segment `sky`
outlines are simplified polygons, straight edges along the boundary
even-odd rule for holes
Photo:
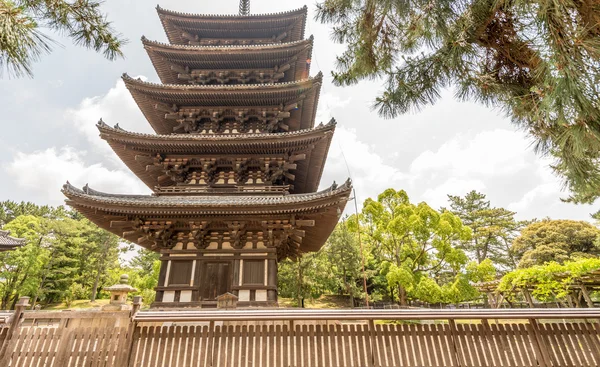
[[[386,188],[404,189],[414,203],[424,201],[434,208],[448,206],[447,195],[463,195],[472,190],[486,194],[492,205],[516,211],[518,219],[544,218],[588,220],[598,207],[565,203],[559,199],[569,196],[549,167],[551,161],[534,153],[531,140],[499,111],[474,103],[458,102],[449,89],[436,104],[394,119],[383,120],[371,107],[373,100],[382,89],[382,81],[363,82],[351,87],[336,87],[331,82],[331,72],[335,67],[335,56],[344,50],[343,45],[334,44],[330,37],[331,27],[314,21],[315,4],[292,0],[281,1],[253,0],[250,11],[255,14],[292,10],[308,4],[309,13],[306,34],[315,36],[311,72],[312,76],[321,71],[325,74],[316,122],[327,122],[334,116],[338,123],[321,182],[321,189],[352,177],[359,206],[368,197],[374,198]],[[101,7],[115,28],[130,41],[124,48],[125,58],[110,62],[97,53],[72,45],[70,40],[49,32],[61,45],[34,65],[34,78],[11,79],[4,74],[0,80],[0,107],[3,112],[3,132],[0,136],[0,169],[4,177],[0,182],[0,200],[29,201],[39,204],[60,205],[65,202],[60,188],[67,180],[80,187],[88,183],[94,189],[114,193],[150,193],[149,189],[129,171],[100,137],[94,124],[101,118],[110,125],[118,124],[128,131],[152,132],[120,78],[123,73],[155,82],[159,81],[140,40],[142,35],[152,40],[167,41],[153,4],[139,0],[107,0]],[[234,14],[239,3],[235,0],[214,1],[162,0],[160,7],[191,13]],[[354,212],[354,203],[349,203],[346,213]]]

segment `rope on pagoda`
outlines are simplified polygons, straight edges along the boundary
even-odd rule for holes
[[[250,13],[250,0],[240,0],[239,9],[239,15],[244,16],[248,16]]]

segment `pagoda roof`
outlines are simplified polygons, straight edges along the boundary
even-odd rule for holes
[[[149,40],[143,37],[142,42],[162,82],[166,84],[178,84],[183,82],[178,78],[178,71],[172,70],[171,66],[187,67],[190,69],[211,70],[247,69],[265,69],[283,65],[291,62],[291,69],[282,81],[291,81],[304,79],[308,78],[313,44],[313,37],[307,40],[301,40],[293,42],[274,44],[229,46],[202,46],[172,45]]]
[[[117,126],[113,128],[109,126],[101,120],[97,126],[100,132],[101,137],[106,140],[122,161],[147,185],[153,189],[158,183],[158,177],[164,174],[159,171],[146,169],[147,161],[137,159],[141,155],[151,158],[159,154],[169,157],[176,156],[187,157],[194,156],[213,157],[217,158],[227,156],[237,157],[262,155],[267,156],[301,153],[306,153],[306,159],[297,162],[297,167],[295,171],[294,192],[299,193],[315,191],[318,187],[336,123],[333,119],[327,124],[311,129],[282,133],[242,134],[182,134],[158,135],[129,132],[124,130]]]
[[[299,81],[273,84],[211,85],[183,85],[151,83],[136,79],[124,74],[123,79],[132,96],[155,131],[159,134],[171,134],[177,123],[173,120],[165,119],[165,112],[156,108],[157,104],[165,106],[176,106],[180,108],[213,108],[276,107],[296,103],[301,103],[301,107],[296,110],[292,111],[291,117],[285,120],[290,130],[297,130],[310,128],[313,126],[322,82],[322,72],[315,77]]]
[[[234,39],[238,38],[251,39],[268,39],[275,38],[285,33],[285,36],[276,40],[282,42],[291,42],[303,39],[306,22],[307,12],[306,6],[296,10],[269,14],[237,15],[225,15],[193,14],[164,9],[157,5],[158,14],[170,43],[175,44],[185,44],[188,40],[181,35],[186,32],[201,38],[220,39]]]
[[[10,231],[8,231],[0,230],[0,252],[2,251],[6,251],[14,249],[14,248],[24,246],[26,243],[26,239],[16,238],[10,236]]]
[[[343,210],[352,188],[350,180],[339,186],[335,185],[319,192],[276,196],[164,196],[108,194],[91,189],[87,186],[80,190],[67,182],[63,187],[62,192],[67,198],[66,202],[99,226],[120,236],[131,228],[125,227],[111,227],[111,219],[132,217],[148,219],[165,218],[171,220],[199,219],[232,220],[236,218],[259,221],[276,217],[297,215],[306,218],[315,218],[315,226],[306,227],[306,235],[302,244],[302,251],[316,251],[322,246],[337,223],[340,214]],[[150,244],[142,241],[141,246],[150,247]]]

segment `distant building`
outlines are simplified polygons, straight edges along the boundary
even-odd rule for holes
[[[287,257],[295,257],[302,252],[319,250],[334,228],[347,202],[351,189],[351,181],[317,192],[336,122],[314,126],[323,74],[309,77],[313,39],[304,39],[307,7],[294,11],[264,15],[197,15],[157,9],[170,43],[164,44],[143,38],[142,42],[163,84],[150,83],[123,75],[125,84],[156,134],[129,133],[118,126],[111,127],[101,120],[98,124],[100,135],[134,174],[155,192],[151,195],[120,195],[98,192],[86,186],[79,190],[68,183],[62,188],[69,204],[99,226],[141,246],[160,253],[162,262],[154,307],[216,307],[218,296],[229,293],[237,298],[237,306],[277,306],[277,263]]]
[[[26,243],[26,239],[14,238],[10,236],[10,231],[6,231],[0,230],[0,252],[12,250],[18,247],[24,246]]]

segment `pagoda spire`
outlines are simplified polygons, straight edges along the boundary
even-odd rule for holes
[[[250,0],[240,0],[239,9],[239,15],[243,16],[247,16],[250,15]]]

